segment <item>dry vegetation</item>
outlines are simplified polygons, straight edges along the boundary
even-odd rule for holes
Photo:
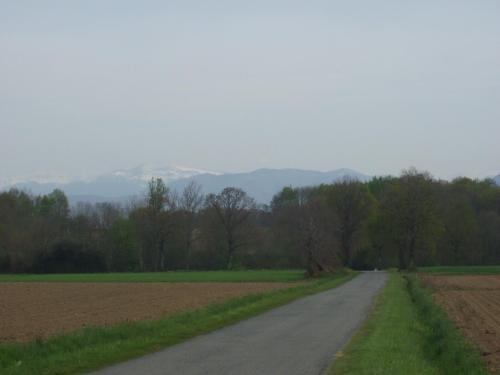
[[[222,301],[236,297],[294,286],[298,283],[54,283],[31,283],[0,283],[0,342],[29,341],[38,338],[46,338],[59,333],[71,331],[87,326],[106,326],[128,321],[151,320],[186,311],[196,309],[211,303]]]
[[[435,290],[434,298],[437,303],[444,308],[450,317],[463,331],[468,338],[478,345],[488,366],[491,371],[500,371],[500,275],[487,276],[473,275],[460,276],[422,275],[421,279],[424,284]]]

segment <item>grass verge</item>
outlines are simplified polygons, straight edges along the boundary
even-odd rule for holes
[[[425,337],[427,344],[425,348],[427,357],[441,368],[443,374],[470,375],[476,375],[488,374],[485,364],[482,359],[479,350],[470,343],[452,321],[448,317],[445,311],[433,301],[432,297],[428,290],[422,287],[415,274],[406,276],[408,292],[419,314],[420,319],[426,323],[427,329]]]
[[[57,375],[81,373],[93,370],[155,351],[180,342],[200,334],[204,334],[287,303],[299,298],[335,287],[353,278],[357,273],[349,272],[330,277],[321,278],[296,287],[238,298],[226,302],[210,305],[202,309],[169,317],[161,320],[122,324],[113,327],[89,328],[43,341],[26,344],[0,344],[0,373],[4,375],[50,374]]]
[[[177,271],[167,272],[121,273],[56,274],[0,274],[0,282],[277,282],[298,281],[304,278],[304,270],[245,270],[243,271]]]
[[[484,275],[493,274],[500,274],[500,266],[434,266],[430,267],[420,267],[419,270],[420,272],[431,273],[456,274]]]
[[[373,312],[369,318],[332,365],[329,374],[344,374],[398,374],[418,375],[425,374],[471,374],[488,374],[478,351],[467,342],[461,333],[433,301],[431,295],[419,285],[414,275],[403,276],[397,273],[391,273],[388,283],[378,296]]]
[[[387,284],[378,295],[371,315],[333,364],[329,374],[393,374],[397,375],[404,374],[438,374],[439,372],[426,360],[424,351],[425,341],[423,333],[425,328],[418,318],[418,314],[406,289],[405,281],[398,273],[392,272]]]

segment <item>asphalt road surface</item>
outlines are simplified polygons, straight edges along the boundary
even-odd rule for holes
[[[348,282],[336,288],[297,300],[291,303],[260,315],[206,335],[199,336],[182,343],[152,354],[116,365],[94,373],[92,375],[163,375],[167,374],[192,375],[281,375],[315,375],[324,373],[335,355],[346,343],[367,316],[376,293],[385,283],[388,275],[384,272],[365,272]]]

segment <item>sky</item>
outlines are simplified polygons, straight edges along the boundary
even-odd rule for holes
[[[479,177],[500,174],[500,0],[437,0],[344,0],[279,1],[275,0],[159,1],[97,0],[52,1],[0,0],[0,179],[45,171],[73,176],[92,175],[146,163],[178,165],[225,172],[246,171],[264,167],[327,170],[347,167],[372,175],[396,174],[412,165],[445,179],[463,175]]]

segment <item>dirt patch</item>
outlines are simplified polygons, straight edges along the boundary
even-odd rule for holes
[[[434,289],[441,290],[478,290],[482,291],[489,290],[493,291],[500,290],[500,275],[462,275],[464,276],[456,275],[437,275],[423,274],[418,276],[426,285]]]
[[[0,283],[0,342],[27,341],[39,338],[46,338],[59,333],[71,331],[87,326],[105,326],[127,321],[152,320],[173,314],[198,308],[214,302],[219,302],[235,297],[241,296],[294,286],[297,283],[52,283]]]
[[[445,276],[423,275],[419,277],[426,286],[436,290],[434,297],[435,301],[444,308],[454,322],[462,329],[466,336],[480,348],[491,372],[500,371],[500,275],[492,276]]]

